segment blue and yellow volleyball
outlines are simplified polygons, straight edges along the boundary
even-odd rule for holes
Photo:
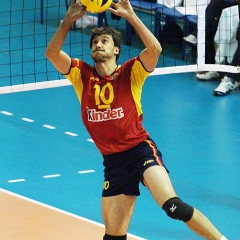
[[[100,13],[105,11],[111,6],[112,2],[112,0],[81,0],[82,5],[84,5],[85,6],[87,11],[93,13]]]

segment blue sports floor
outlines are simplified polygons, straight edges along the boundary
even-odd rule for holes
[[[201,82],[196,80],[193,73],[150,76],[145,84],[142,101],[144,116],[144,125],[162,152],[164,161],[170,172],[170,176],[177,192],[181,198],[206,214],[222,233],[232,240],[240,240],[240,189],[239,185],[240,175],[240,90],[225,97],[213,97],[212,92],[220,82]],[[102,158],[83,126],[80,117],[79,103],[71,86],[5,94],[0,94],[0,188],[89,219],[97,222],[102,223],[100,200],[103,181]],[[40,24],[40,3],[27,0],[4,0],[0,12],[1,21],[0,26],[1,33],[0,40],[0,87],[3,86],[62,78],[46,60],[44,54],[46,45],[64,14],[66,8],[61,0],[61,8],[56,7],[58,1],[44,1],[44,24]],[[141,195],[138,199],[129,230],[130,233],[149,240],[197,240],[202,238],[192,233],[182,222],[169,219],[154,201],[146,188],[141,185]],[[74,57],[80,55],[87,61],[90,27],[84,30],[72,31],[64,46],[65,50]],[[181,47],[176,50],[171,47],[163,48],[163,54],[160,58],[158,67],[185,64],[181,60]],[[139,53],[139,40],[133,35],[133,43],[130,48],[124,44],[121,55],[121,61]],[[121,20],[117,26],[124,34],[125,21]],[[82,49],[79,40],[86,44]],[[34,30],[34,37],[30,30]],[[70,41],[72,48],[68,48]]]
[[[164,160],[170,171],[170,176],[180,197],[206,214],[221,231],[232,240],[238,240],[240,231],[240,196],[239,179],[240,167],[239,160],[240,132],[240,118],[239,105],[240,91],[225,97],[220,98],[212,96],[212,90],[219,83],[215,82],[198,82],[191,73],[158,76],[150,76],[146,83],[143,94],[144,125],[158,145],[163,154]],[[0,96],[0,131],[1,141],[0,164],[0,188],[10,191],[101,223],[100,198],[103,179],[102,159],[100,155],[83,127],[80,118],[78,101],[71,86],[65,87],[8,94]],[[201,238],[193,234],[183,223],[169,219],[153,200],[146,188],[141,187],[141,195],[138,199],[129,232],[138,236],[151,240],[189,239],[196,240]],[[79,174],[79,171],[94,170],[87,173]],[[8,181],[22,179],[19,183]],[[69,136],[66,132],[73,133]]]

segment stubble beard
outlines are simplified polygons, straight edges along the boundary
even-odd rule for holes
[[[112,58],[114,55],[110,54],[112,53],[107,53],[104,51],[100,51],[99,53],[97,52],[93,52],[91,53],[91,57],[94,61],[95,62],[99,62],[103,63]]]
[[[93,56],[95,57],[91,56],[95,63],[96,62],[105,62],[107,58],[102,56],[96,55],[98,56]]]
[[[91,56],[95,63],[96,62],[105,62],[107,60],[108,56],[107,57],[104,53],[104,55],[101,53],[99,54],[95,52],[91,53]]]

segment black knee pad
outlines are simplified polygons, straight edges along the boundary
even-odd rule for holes
[[[175,198],[171,198],[168,200],[163,204],[162,208],[166,213],[168,216],[174,219],[177,219],[185,222],[189,221],[192,217],[194,210],[194,208],[185,203],[180,199],[177,197],[173,197]]]
[[[127,239],[127,235],[119,236],[113,236],[106,234],[105,234],[103,238],[103,240],[126,240]]]

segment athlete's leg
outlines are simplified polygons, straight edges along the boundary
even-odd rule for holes
[[[222,235],[210,221],[207,217],[203,215],[200,211],[194,208],[194,212],[192,218],[187,222],[185,222],[188,227],[196,233],[205,238],[211,240],[220,240],[222,236]]]
[[[164,167],[156,165],[148,168],[144,173],[144,184],[147,186],[154,198],[161,207],[171,198],[177,197],[176,193],[173,187],[167,172]],[[192,216],[187,222],[185,222],[188,227],[196,233],[207,239],[212,240],[221,240],[222,235],[208,219],[200,212],[195,208],[192,215],[192,208],[184,203],[180,202],[181,206],[182,206],[188,210],[189,208]],[[181,213],[178,214],[181,215]],[[189,213],[186,214],[189,215]]]
[[[102,197],[102,210],[103,218],[105,226],[105,230],[106,234],[113,236],[122,236],[127,234],[128,228],[133,211],[136,200],[136,196],[132,196],[126,195],[121,194],[121,195],[106,197]]]

